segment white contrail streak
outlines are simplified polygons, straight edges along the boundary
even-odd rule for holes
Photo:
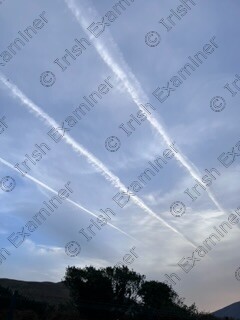
[[[145,113],[145,109],[141,106],[144,101],[150,101],[150,100],[142,89],[140,84],[133,73],[129,69],[116,44],[108,32],[108,36],[107,39],[108,43],[108,47],[110,47],[110,41],[112,44],[112,50],[113,48],[121,63],[121,65],[116,62],[107,48],[104,44],[102,40],[97,39],[92,35],[89,36],[94,46],[104,62],[106,63],[116,76],[116,77],[122,81],[124,87],[138,107],[141,110]],[[178,149],[179,153],[175,153],[175,157],[180,163],[190,174],[196,180],[201,183],[201,178],[198,170],[190,161],[186,156],[185,157],[179,148]],[[84,15],[80,13],[79,7],[74,0],[65,0],[66,3],[71,11],[86,33],[87,33],[86,29],[92,21],[87,21]],[[173,142],[172,141],[162,125],[158,122],[154,116],[150,115],[147,119],[160,135],[163,139],[166,144],[169,145]],[[206,189],[207,194],[212,201],[219,210],[225,213],[224,210],[215,198],[215,197],[209,189]],[[95,16],[97,15],[96,11],[91,8],[91,10]],[[83,10],[85,15],[88,10]]]
[[[58,192],[53,189],[39,180],[35,178],[28,174],[27,173],[26,177],[35,183],[57,195],[58,195]],[[95,217],[95,218],[99,217],[97,215],[85,208],[84,207],[68,198],[64,199],[69,202],[78,208]],[[0,162],[19,173],[19,172],[12,164],[0,157]],[[137,241],[137,239],[136,239],[120,229],[109,223],[108,224],[108,225],[125,235],[130,238]]]
[[[109,181],[117,188],[124,192],[128,189],[121,183],[120,179],[113,174],[104,164],[88,151],[74,140],[70,135],[64,134],[63,138],[67,144],[71,146],[77,153],[83,155],[91,165],[95,168]],[[17,86],[13,84],[6,80],[3,75],[0,74],[0,81],[9,89],[11,93],[14,98],[18,98],[25,107],[43,120],[45,124],[53,126],[54,128],[58,128],[59,126],[54,119],[53,119],[39,107],[20,91]],[[151,216],[160,221],[165,226],[173,231],[178,234],[186,240],[191,243],[191,245],[195,247],[195,244],[191,241],[184,235],[161,218],[156,214],[142,202],[143,201],[136,196],[132,197],[133,202],[141,208],[147,213]]]

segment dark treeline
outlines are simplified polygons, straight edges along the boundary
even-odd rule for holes
[[[83,319],[95,320],[95,319],[118,320],[146,320],[171,319],[176,320],[180,319],[189,320],[199,319],[206,320],[212,320],[216,318],[208,314],[203,314],[198,312],[194,304],[189,307],[186,306],[181,298],[170,287],[163,283],[156,281],[147,281],[145,276],[128,269],[128,267],[110,267],[98,269],[91,266],[83,268],[68,267],[65,275],[64,282],[69,289],[71,297],[75,307],[79,312]]]
[[[194,304],[188,307],[184,303],[184,299],[180,298],[174,290],[164,283],[156,281],[147,281],[145,276],[138,273],[125,267],[110,267],[97,269],[94,267],[90,266],[85,268],[67,267],[63,282],[69,290],[71,299],[64,304],[56,306],[43,302],[38,302],[34,301],[34,297],[28,298],[24,297],[16,291],[0,287],[0,320],[90,320],[158,320],[162,319],[167,320],[216,320],[217,318],[210,314],[199,312]]]

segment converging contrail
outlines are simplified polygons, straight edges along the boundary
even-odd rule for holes
[[[113,174],[104,164],[82,146],[75,141],[70,135],[66,134],[63,137],[63,138],[67,144],[71,146],[75,152],[84,156],[91,165],[95,168],[115,187],[119,189],[124,192],[128,191],[126,186],[121,183],[120,179]],[[39,107],[20,91],[20,89],[15,85],[6,80],[4,76],[0,74],[0,81],[9,89],[11,93],[14,98],[18,98],[22,104],[24,106],[30,111],[34,113],[37,117],[41,118],[45,124],[53,126],[55,128],[60,127],[54,119],[53,119]],[[133,202],[141,208],[147,213],[151,216],[158,220],[169,229],[178,234],[186,240],[191,243],[192,246],[196,247],[197,246],[184,235],[161,218],[143,203],[141,199],[136,196],[132,197]]]
[[[35,183],[57,195],[58,195],[58,192],[53,189],[39,180],[35,178],[28,174],[26,177]],[[78,208],[95,217],[96,218],[98,218],[98,216],[92,212],[85,208],[79,204],[68,198],[64,199],[69,202]],[[109,226],[113,228],[130,238],[134,240],[139,241],[122,230],[117,227],[116,227],[110,223],[107,223]],[[12,164],[0,157],[0,162],[19,173],[18,169],[15,168]]]
[[[120,63],[117,63],[111,54],[108,49],[104,44],[103,41],[96,38],[92,35],[88,35],[92,42],[98,53],[104,62],[106,63],[116,76],[116,77],[122,81],[124,87],[138,107],[141,110],[145,113],[145,109],[141,106],[144,101],[150,101],[150,100],[142,89],[140,84],[133,73],[131,72],[122,55],[119,49],[108,31],[108,35],[107,39],[109,48],[111,42],[117,56]],[[178,147],[179,153],[175,153],[175,157],[180,163],[190,174],[196,180],[201,183],[201,179],[199,171],[191,162],[181,151]],[[87,34],[86,28],[90,25],[91,21],[87,21],[86,17],[80,12],[79,8],[79,4],[76,4],[75,0],[65,0],[67,5],[79,23]],[[172,141],[162,125],[157,120],[154,116],[150,115],[147,118],[147,119],[160,135],[163,139],[166,144],[169,145],[173,142]],[[225,213],[224,209],[221,206],[215,198],[215,197],[210,190],[206,189],[206,191],[209,197],[215,205],[220,211]],[[91,11],[94,12],[94,15],[98,15],[97,14],[96,10],[91,7]],[[86,14],[87,10],[81,10]]]

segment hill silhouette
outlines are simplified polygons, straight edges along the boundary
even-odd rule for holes
[[[128,267],[110,267],[97,269],[94,267],[90,266],[84,268],[68,267],[62,282],[55,283],[49,282],[40,282],[24,281],[9,279],[0,279],[0,320],[88,320],[193,320],[217,320],[216,316],[238,316],[239,312],[240,302],[217,311],[213,314],[207,314],[198,311],[195,305],[187,306],[184,303],[184,299],[180,298],[174,290],[166,284],[158,281],[147,281],[145,276],[128,269]]]
[[[12,290],[16,290],[22,295],[29,298],[34,298],[35,301],[44,302],[48,303],[52,305],[58,305],[65,302],[69,299],[70,293],[68,289],[63,282],[54,283],[52,282],[39,282],[25,281],[9,279],[0,279],[0,286],[11,289]]]
[[[235,302],[237,303],[234,303],[218,310],[214,312],[213,313],[214,316],[221,318],[227,317],[231,318],[230,317],[237,320],[240,320],[240,302]]]

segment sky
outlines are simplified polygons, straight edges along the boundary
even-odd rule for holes
[[[182,1],[132,0],[120,2],[126,10],[114,7],[119,1],[62,0],[20,1],[3,0],[0,5],[0,93],[1,97],[0,128],[1,149],[0,153],[1,203],[0,248],[3,255],[0,266],[0,277],[30,281],[62,281],[67,266],[84,267],[89,264],[98,267],[115,266],[133,247],[137,257],[129,267],[147,276],[148,280],[166,281],[166,275],[175,274],[173,289],[190,305],[194,302],[200,310],[213,311],[239,300],[240,259],[238,253],[239,223],[231,223],[223,237],[215,229],[240,207],[239,199],[240,185],[238,106],[240,97],[238,81],[239,46],[237,40],[239,24],[238,14],[240,5],[237,0]],[[41,224],[26,225],[51,199],[61,191],[66,197]],[[91,226],[94,234],[89,242],[79,230],[88,228],[107,207],[111,219],[106,225]],[[213,232],[221,238],[210,250],[202,244]],[[178,266],[180,261],[194,254],[190,269]],[[188,59],[200,51],[205,53],[194,64]],[[18,169],[24,170],[23,161],[27,159],[29,155],[27,174],[22,174]],[[153,161],[160,157],[166,161],[160,167]],[[186,63],[192,63],[187,72],[180,72]],[[44,147],[40,157],[34,150],[39,150],[35,145]],[[146,169],[151,169],[148,173],[149,178],[140,179]],[[20,38],[17,48],[12,44],[16,38]],[[77,107],[83,107],[84,113],[76,112]],[[206,182],[206,174],[212,178]],[[206,170],[215,174],[213,178]],[[192,198],[186,192],[187,188]]]

